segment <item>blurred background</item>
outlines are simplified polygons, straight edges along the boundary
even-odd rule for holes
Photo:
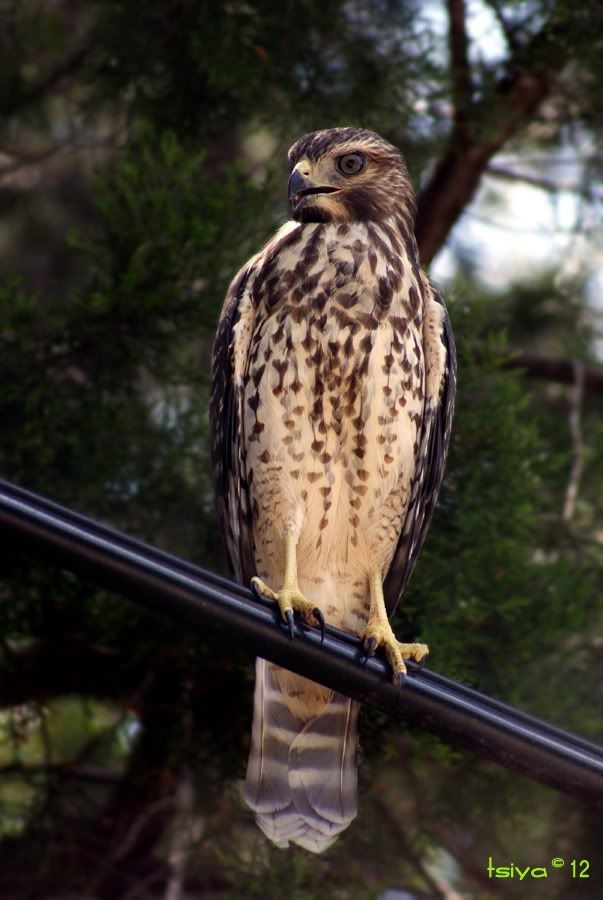
[[[597,741],[603,739],[603,417],[603,3],[556,0],[299,0],[145,0],[0,0],[0,475],[199,563],[226,571],[208,467],[207,405],[210,346],[225,290],[236,268],[286,220],[286,148],[305,131],[348,124],[375,129],[402,149],[419,195],[417,234],[423,263],[445,292],[459,348],[458,406],[445,485],[428,540],[395,625],[399,637],[428,640],[432,668]],[[352,826],[322,857],[269,847],[240,799],[251,724],[252,660],[239,649],[151,615],[124,599],[0,546],[0,898],[119,900],[262,897],[279,898],[596,898],[603,896],[602,818],[580,804],[370,710],[363,712],[359,815]],[[488,857],[497,865],[549,866],[549,878],[531,882],[488,878]],[[578,881],[548,864],[556,856],[590,860],[590,878]]]

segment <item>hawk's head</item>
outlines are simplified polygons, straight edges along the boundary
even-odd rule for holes
[[[415,197],[405,164],[398,149],[373,132],[349,127],[329,129],[306,134],[291,147],[288,155],[291,172],[289,180],[289,200],[294,220],[302,222],[358,221],[383,220],[398,211],[405,211],[414,221],[415,209]]]

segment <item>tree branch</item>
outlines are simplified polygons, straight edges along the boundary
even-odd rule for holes
[[[574,383],[570,399],[570,405],[569,422],[574,451],[573,459],[563,507],[562,517],[565,522],[570,522],[573,517],[584,463],[584,445],[582,436],[581,419],[584,391],[584,366],[582,362],[575,359],[573,363],[574,373]]]
[[[455,114],[455,128],[458,140],[466,140],[472,96],[471,73],[468,58],[468,42],[466,30],[465,11],[465,0],[448,0],[449,30],[449,42],[452,86]]]
[[[491,8],[504,35],[508,46],[514,52],[517,48],[517,39],[515,30],[506,19],[497,0],[486,0],[486,4]]]
[[[442,900],[460,900],[456,894],[452,899],[447,891],[447,885],[442,884],[425,865],[421,854],[416,851],[406,832],[404,823],[391,801],[391,794],[379,783],[373,787],[373,793],[376,803],[380,810],[382,818],[386,820],[391,830],[395,834],[397,847],[399,851],[416,871],[432,894]]]
[[[480,896],[487,897],[504,897],[505,893],[501,886],[487,876],[483,862],[475,858],[471,851],[458,836],[457,832],[447,827],[435,816],[431,816],[427,819],[423,818],[422,823],[425,828],[441,846],[445,848],[456,861],[466,876],[470,880],[480,888]]]
[[[176,789],[176,772],[173,768],[172,740],[177,740],[182,724],[174,722],[173,699],[184,689],[180,678],[176,672],[164,672],[162,678],[154,680],[144,698],[141,711],[142,731],[128,762],[128,772],[117,786],[113,796],[105,811],[104,821],[111,824],[104,856],[88,883],[85,893],[106,900],[139,896],[138,887],[149,879],[149,887],[166,867],[155,855],[155,850],[172,823],[177,812]],[[127,873],[138,872],[134,879]]]
[[[28,780],[40,775],[81,781],[94,784],[113,785],[123,777],[123,772],[107,769],[100,766],[86,765],[75,765],[70,761],[66,762],[28,765],[14,762],[0,767],[0,778],[15,776]]]
[[[486,170],[486,174],[504,180],[516,182],[521,182],[541,189],[551,193],[557,193],[561,191],[568,191],[579,194],[588,198],[600,193],[594,185],[584,185],[574,182],[559,182],[552,179],[523,172],[519,172],[499,165],[489,165]]]
[[[10,116],[42,100],[63,80],[77,71],[93,47],[92,41],[88,41],[74,51],[72,55],[58,65],[37,82],[21,92],[17,92],[12,102],[4,111],[5,116]]]
[[[99,151],[116,152],[123,144],[123,140],[127,135],[127,124],[120,124],[106,135],[91,139],[71,137],[34,152],[16,148],[0,148],[0,186],[15,184],[16,179],[12,176],[16,176],[28,169],[40,169],[49,161],[62,154],[89,154]]]
[[[493,96],[489,94],[478,104],[472,104],[472,119],[469,133],[465,124],[460,130],[456,120],[451,133],[448,146],[428,182],[419,195],[415,231],[423,263],[429,263],[445,242],[452,228],[471,199],[490,160],[499,149],[527,123],[543,100],[549,96],[566,60],[567,50],[561,40],[555,40],[552,29],[545,28],[526,47],[519,50],[509,66],[512,74],[497,80]]]
[[[504,364],[504,368],[520,369],[530,377],[541,378],[569,385],[575,385],[575,364],[573,359],[556,359],[519,351],[514,353]],[[595,394],[603,394],[603,369],[585,366],[583,370],[583,381],[584,391]]]
[[[179,776],[175,794],[175,803],[176,807],[169,838],[168,860],[170,868],[170,875],[163,900],[181,900],[185,889],[187,864],[191,852],[192,846],[190,831],[191,822],[194,812],[194,787],[190,774],[187,769],[183,769]]]

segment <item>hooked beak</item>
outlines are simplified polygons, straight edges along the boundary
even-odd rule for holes
[[[337,188],[326,186],[319,186],[314,184],[311,179],[303,175],[299,170],[295,169],[290,176],[288,184],[288,197],[291,208],[294,213],[297,210],[307,197],[321,193],[328,193],[335,192]]]

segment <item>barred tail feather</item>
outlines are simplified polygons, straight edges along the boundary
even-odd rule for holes
[[[286,848],[290,841],[318,854],[328,848],[357,814],[357,758],[359,704],[339,694],[321,689],[301,677],[287,673],[258,658],[256,662],[256,679],[252,739],[245,786],[245,800],[255,812],[259,827],[278,847]],[[311,712],[310,716],[304,714],[304,696],[311,693],[307,707]],[[322,692],[322,701],[316,704],[317,692]]]

